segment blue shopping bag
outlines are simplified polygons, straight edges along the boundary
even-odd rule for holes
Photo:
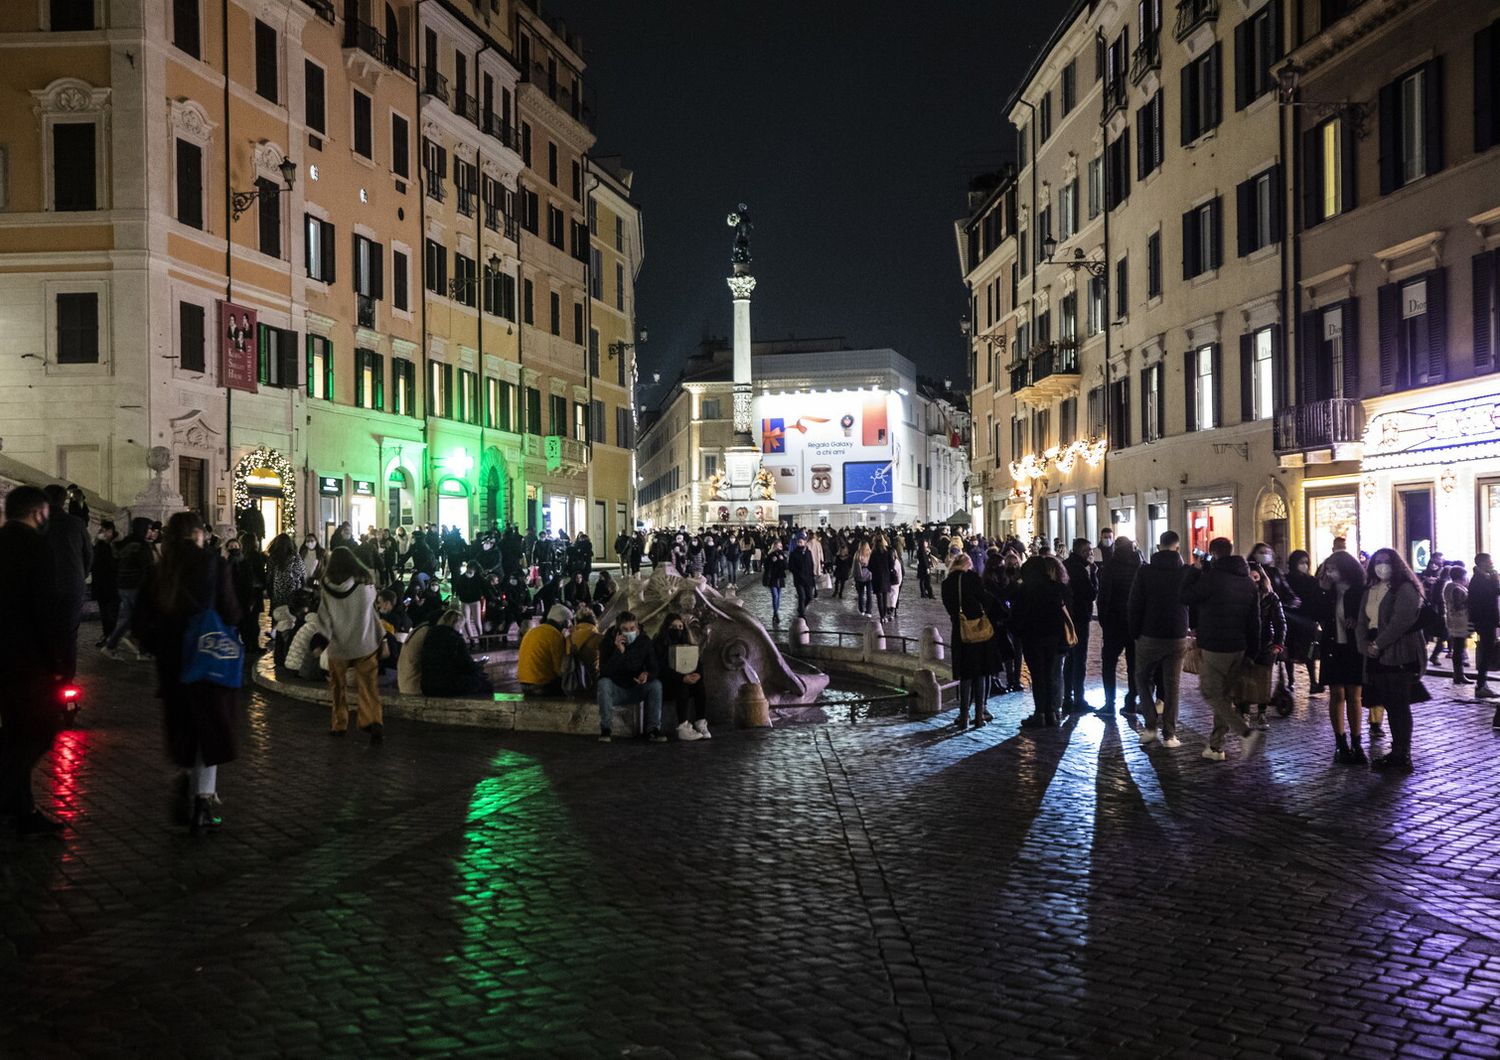
[[[209,607],[189,618],[184,636],[183,651],[184,664],[181,680],[183,684],[206,682],[226,688],[237,689],[241,687],[243,675],[243,647],[238,632],[224,623],[215,608]]]

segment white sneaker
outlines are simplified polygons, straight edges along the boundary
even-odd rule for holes
[[[1181,747],[1181,740],[1175,736],[1165,738],[1161,741],[1164,748],[1174,749]]]
[[[685,721],[677,725],[676,736],[679,741],[695,741],[704,738],[689,722]]]
[[[1201,757],[1210,761],[1224,761],[1227,756],[1225,752],[1221,750],[1216,750],[1211,747],[1206,747],[1203,751]]]
[[[1264,731],[1255,729],[1241,739],[1242,755],[1245,759],[1251,759],[1258,756],[1264,749],[1266,737]]]
[[[703,739],[711,739],[712,736],[707,725],[706,719],[698,719],[693,724],[694,729]]]
[[[1156,729],[1144,728],[1139,732],[1139,741],[1142,746],[1148,745],[1157,739],[1158,733]]]

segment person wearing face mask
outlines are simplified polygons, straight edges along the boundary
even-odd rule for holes
[[[1329,691],[1329,717],[1335,736],[1334,761],[1339,764],[1366,764],[1368,760],[1361,745],[1363,661],[1359,649],[1355,628],[1360,605],[1364,595],[1365,571],[1354,556],[1346,551],[1334,551],[1322,565],[1318,582],[1324,594],[1325,609],[1320,616],[1322,631],[1319,647],[1319,678]]]
[[[769,589],[773,610],[773,625],[780,624],[779,609],[787,571],[787,560],[779,540],[772,539],[763,563],[761,578],[763,585]]]
[[[656,643],[657,670],[662,685],[663,699],[673,701],[677,720],[676,735],[678,740],[688,742],[711,738],[706,721],[706,695],[701,660],[696,643],[682,615],[674,612],[667,615]]]
[[[1320,694],[1325,688],[1314,668],[1320,634],[1319,627],[1329,613],[1331,601],[1327,592],[1312,573],[1310,556],[1305,550],[1296,550],[1289,555],[1286,583],[1296,602],[1287,606],[1288,636],[1288,691],[1294,690],[1296,665],[1301,662],[1307,669],[1311,694]]]
[[[1476,699],[1500,698],[1500,693],[1492,691],[1488,683],[1488,673],[1500,660],[1495,656],[1497,629],[1500,625],[1500,584],[1491,555],[1487,553],[1478,553],[1474,558],[1474,572],[1469,585],[1469,617],[1477,638],[1476,667],[1477,673],[1475,693]],[[1495,727],[1500,728],[1500,708],[1496,708]]]
[[[1396,551],[1385,547],[1372,554],[1367,573],[1367,585],[1356,619],[1356,638],[1364,659],[1366,695],[1375,697],[1384,707],[1390,723],[1391,751],[1371,762],[1372,768],[1410,773],[1413,720],[1411,705],[1415,695],[1425,699],[1425,689],[1418,693],[1425,654],[1425,636],[1421,625],[1423,594],[1419,580]]]
[[[634,613],[626,611],[618,615],[614,627],[604,638],[601,648],[597,697],[601,729],[600,742],[611,741],[614,708],[641,703],[645,709],[645,733],[652,743],[665,743],[667,738],[660,731],[663,695],[655,651],[651,638],[641,629]]]
[[[1465,565],[1460,561],[1449,563],[1445,571],[1445,580],[1442,590],[1442,601],[1447,636],[1450,647],[1454,685],[1458,686],[1471,684],[1464,672],[1467,655],[1467,644],[1472,632],[1468,596],[1469,577]]]
[[[0,815],[9,815],[19,836],[53,835],[65,827],[36,809],[31,778],[35,766],[51,749],[58,726],[53,702],[61,660],[57,642],[49,633],[54,610],[62,600],[53,582],[51,557],[43,530],[49,513],[47,496],[32,486],[16,486],[5,496],[4,524],[0,526],[0,643],[0,734]]]
[[[1251,729],[1235,708],[1231,696],[1239,672],[1247,659],[1259,655],[1262,624],[1258,589],[1250,580],[1248,564],[1234,553],[1231,540],[1220,537],[1208,543],[1211,561],[1188,571],[1183,582],[1180,601],[1189,607],[1201,654],[1199,684],[1201,693],[1214,712],[1214,725],[1202,757],[1210,761],[1225,761],[1224,738],[1232,731],[1240,735],[1243,757],[1255,757],[1264,747],[1265,732]]]

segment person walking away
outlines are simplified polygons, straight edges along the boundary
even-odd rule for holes
[[[1068,714],[1081,713],[1088,710],[1084,691],[1091,623],[1099,587],[1098,574],[1091,559],[1091,545],[1087,538],[1074,539],[1071,551],[1064,562],[1070,593],[1070,614],[1074,618],[1076,629],[1076,643],[1068,649],[1064,667],[1063,711]]]
[[[706,720],[706,695],[700,653],[683,616],[674,612],[667,615],[656,643],[657,669],[662,686],[664,700],[670,698],[674,705],[677,719],[676,736],[679,741],[695,741],[710,737]]]
[[[1363,663],[1356,637],[1355,626],[1365,587],[1365,571],[1356,558],[1346,551],[1332,552],[1322,566],[1318,582],[1323,595],[1324,609],[1320,617],[1322,632],[1319,647],[1319,679],[1328,688],[1330,721],[1335,737],[1334,763],[1339,764],[1364,764],[1368,762],[1361,741]],[[1310,598],[1304,594],[1304,603]]]
[[[658,675],[655,651],[650,637],[640,629],[635,614],[626,610],[617,617],[615,627],[605,636],[600,655],[600,677],[597,694],[600,720],[600,742],[609,742],[612,737],[613,710],[617,706],[643,704],[645,709],[645,734],[652,743],[667,742],[660,729],[663,690]]]
[[[950,640],[953,676],[959,681],[958,710],[955,726],[961,731],[968,727],[972,707],[974,728],[982,726],[990,719],[985,708],[989,698],[991,676],[998,669],[995,659],[998,631],[985,607],[986,589],[980,577],[973,571],[971,558],[960,552],[950,563],[949,576],[944,579],[941,588],[942,603],[951,620]],[[981,639],[965,639],[965,627],[972,629],[983,620],[989,621],[989,635]]]
[[[853,556],[846,542],[840,541],[833,562],[834,595],[836,599],[842,600],[845,587],[850,577],[853,564]]]
[[[215,551],[204,548],[208,535],[199,517],[193,512],[178,512],[169,519],[163,533],[160,559],[141,588],[132,626],[138,641],[155,657],[159,696],[163,703],[169,753],[180,771],[174,815],[179,823],[186,823],[194,834],[217,830],[222,824],[221,804],[217,792],[218,767],[235,760],[238,690],[205,681],[184,683],[184,641],[190,625],[202,612],[212,609],[226,628],[236,628],[241,616],[228,565]]]
[[[1027,560],[1021,567],[1012,591],[1012,621],[1021,641],[1023,655],[1030,673],[1034,708],[1033,714],[1020,722],[1027,728],[1058,726],[1060,720],[1064,653],[1069,646],[1066,630],[1072,621],[1068,611],[1067,573],[1061,562],[1051,556],[1037,556]]]
[[[238,562],[234,566],[234,588],[241,607],[240,634],[246,650],[257,653],[261,650],[260,639],[260,616],[264,610],[267,573],[266,557],[259,547],[259,541],[253,533],[241,532],[237,542],[231,542],[231,549],[237,544],[239,548]]]
[[[1478,553],[1474,558],[1474,573],[1468,588],[1469,617],[1477,638],[1476,668],[1477,672],[1475,693],[1476,699],[1500,698],[1500,692],[1493,691],[1488,683],[1490,670],[1500,662],[1496,655],[1497,626],[1500,627],[1500,578],[1489,553]],[[1496,708],[1495,727],[1500,729],[1500,708]]]
[[[1465,565],[1459,560],[1448,565],[1448,579],[1443,589],[1443,610],[1452,662],[1453,684],[1459,686],[1472,684],[1464,672],[1467,659],[1467,644],[1472,633],[1468,597],[1469,576]]]
[[[924,535],[918,544],[913,563],[918,573],[919,593],[920,598],[929,599],[935,598],[931,582],[931,570],[934,562],[929,543]],[[839,595],[842,599],[842,578],[839,582]],[[841,549],[840,556],[847,555],[847,549]],[[844,578],[847,578],[848,566],[846,562]]]
[[[114,544],[116,533],[115,524],[109,520],[101,520],[99,530],[93,545],[93,564],[90,577],[90,594],[98,606],[101,629],[100,636],[95,642],[95,648],[102,648],[108,636],[118,623],[120,603],[117,557]]]
[[[1445,645],[1446,628],[1442,621],[1441,609],[1442,603],[1441,592],[1445,565],[1443,552],[1433,552],[1427,565],[1419,576],[1419,586],[1422,591],[1424,600],[1431,604],[1425,617],[1423,630],[1424,640],[1430,640],[1434,642],[1427,660],[1430,665],[1435,665]]]
[[[794,545],[787,559],[788,570],[793,580],[793,585],[797,596],[798,616],[804,616],[807,607],[813,600],[816,580],[816,568],[812,552],[808,545],[806,532],[799,532],[794,539]]]
[[[71,682],[77,674],[77,637],[86,591],[86,578],[93,565],[93,548],[86,523],[66,511],[66,492],[63,486],[53,484],[44,488],[49,510],[44,532],[51,560],[55,589],[52,635],[58,650],[59,677],[65,682]]]
[[[54,582],[51,550],[43,529],[49,516],[48,496],[33,486],[14,486],[4,499],[4,523],[0,527],[0,675],[0,795],[0,814],[9,816],[18,836],[54,835],[65,827],[36,808],[31,776],[38,762],[50,751],[57,731],[55,698],[62,661],[58,642],[52,635],[55,609],[61,601]]]
[[[266,551],[267,575],[271,610],[274,614],[276,608],[289,605],[297,593],[301,592],[306,582],[306,568],[290,536],[282,532],[273,538]]]
[[[1366,573],[1366,587],[1356,621],[1357,641],[1364,659],[1367,697],[1374,696],[1384,707],[1391,726],[1390,752],[1371,761],[1372,769],[1411,773],[1413,766],[1411,754],[1413,732],[1412,699],[1420,680],[1425,654],[1425,638],[1422,622],[1423,595],[1420,581],[1394,549],[1382,548],[1372,553]]]
[[[1159,738],[1164,748],[1181,747],[1177,732],[1182,667],[1187,645],[1188,611],[1180,596],[1187,569],[1180,554],[1180,536],[1169,529],[1160,535],[1157,551],[1137,573],[1128,596],[1128,633],[1136,645],[1136,673],[1138,702],[1142,704],[1143,726],[1139,736],[1141,745],[1148,745]],[[1087,550],[1088,540],[1082,539],[1074,545]],[[1162,690],[1158,699],[1153,688]]]
[[[341,546],[331,550],[323,584],[322,599],[319,609],[329,641],[327,652],[332,699],[330,736],[343,736],[348,730],[350,710],[347,701],[347,676],[352,669],[356,685],[357,723],[360,729],[368,733],[372,744],[383,744],[382,706],[377,680],[381,633],[375,606],[376,593],[371,572],[361,564],[351,549]]]
[[[788,563],[779,540],[772,539],[762,564],[762,584],[769,589],[773,610],[773,626],[780,623],[779,611],[782,593],[788,568]]]
[[[880,621],[884,623],[888,619],[890,590],[895,577],[894,560],[887,538],[882,532],[875,536],[869,563],[869,568],[872,576],[871,587],[875,597],[876,607]]]
[[[119,615],[113,629],[107,636],[100,652],[107,658],[118,660],[117,647],[128,636],[139,593],[156,561],[154,541],[157,532],[152,527],[152,521],[142,516],[131,520],[129,534],[116,550],[116,573],[119,596]],[[139,646],[131,641],[131,649],[140,657]]]
[[[1104,695],[1103,715],[1115,714],[1118,661],[1123,652],[1126,664],[1126,694],[1119,712],[1124,717],[1136,712],[1136,649],[1129,630],[1129,594],[1137,573],[1141,567],[1140,554],[1129,537],[1121,536],[1116,538],[1099,571],[1098,610],[1102,636],[1101,661]]]
[[[1201,659],[1199,676],[1200,691],[1214,713],[1214,723],[1208,744],[1201,757],[1211,761],[1223,761],[1227,756],[1222,744],[1231,730],[1241,736],[1243,756],[1250,759],[1263,749],[1265,733],[1251,729],[1237,711],[1231,699],[1234,683],[1247,655],[1258,654],[1261,625],[1257,588],[1250,580],[1247,561],[1233,554],[1233,544],[1228,538],[1213,538],[1202,565],[1189,570],[1184,578],[1181,600],[1193,610]]]
[[[871,568],[872,549],[869,541],[862,541],[855,553],[853,564],[853,572],[857,596],[857,607],[860,614],[868,616],[871,612],[871,599],[873,574]]]

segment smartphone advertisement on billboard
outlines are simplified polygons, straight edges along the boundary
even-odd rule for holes
[[[897,398],[885,390],[761,395],[756,400],[755,424],[758,428],[762,467],[771,472],[779,504],[832,505],[889,505],[894,503],[895,470],[901,457],[894,430],[901,417]]]

